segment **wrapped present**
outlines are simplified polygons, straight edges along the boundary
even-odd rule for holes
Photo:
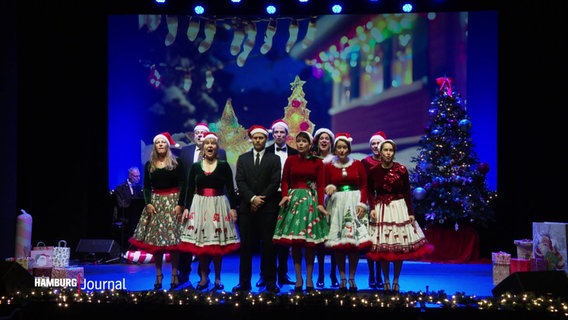
[[[25,269],[31,272],[31,271],[33,267],[33,259],[32,261],[31,257],[18,257],[20,258],[8,257],[10,258],[5,258],[5,261],[14,262],[18,263],[19,264]]]
[[[51,276],[52,270],[54,268],[35,268],[35,266],[32,270],[32,275],[35,277],[49,277]]]
[[[510,262],[510,272],[511,274],[515,272],[526,272],[531,271],[531,259],[526,259],[512,258]]]
[[[495,264],[499,264],[510,265],[511,255],[511,254],[501,251],[499,252],[493,252],[492,255],[492,263]]]
[[[51,278],[59,278],[78,279],[80,276],[80,279],[84,279],[84,267],[74,266],[71,266],[67,267],[56,267],[52,268],[51,274]]]
[[[508,253],[500,251],[501,252],[493,252],[492,255],[493,269],[493,284],[496,285],[498,284],[510,275],[510,271],[511,255]]]
[[[547,262],[545,259],[541,258],[533,258],[535,259],[531,259],[531,265],[530,270],[533,271],[547,271]]]
[[[529,239],[524,239],[522,240],[514,240],[514,244],[516,245],[517,251],[517,258],[522,259],[531,259],[533,256],[533,241]]]

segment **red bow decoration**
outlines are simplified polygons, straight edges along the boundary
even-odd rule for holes
[[[439,90],[441,91],[445,91],[447,94],[447,95],[451,97],[452,95],[452,89],[453,79],[448,77],[438,77],[440,78],[436,78],[436,83],[440,86]]]

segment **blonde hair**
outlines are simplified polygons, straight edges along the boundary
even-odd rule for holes
[[[178,165],[177,159],[174,157],[172,152],[171,151],[170,147],[168,147],[165,158],[165,166],[164,168],[169,171],[175,169]],[[154,172],[154,171],[159,168],[156,167],[156,163],[158,160],[158,153],[156,150],[156,145],[155,143],[150,155],[150,172]]]

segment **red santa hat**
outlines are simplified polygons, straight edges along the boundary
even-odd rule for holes
[[[201,141],[205,141],[203,140],[212,138],[216,140],[217,142],[218,140],[218,136],[213,132],[206,132],[201,139]]]
[[[286,131],[287,132],[289,132],[289,127],[287,123],[283,120],[281,119],[277,119],[279,120],[276,120],[272,123],[271,128],[269,131],[271,134],[275,128],[275,127],[279,126],[283,127]]]
[[[209,132],[210,130],[207,123],[201,122],[202,123],[198,123],[194,128],[194,131],[202,130],[201,131]]]
[[[321,133],[327,133],[330,137],[331,141],[333,141],[335,140],[335,136],[332,132],[332,131],[326,128],[321,128],[315,131],[314,137],[318,137]]]
[[[263,126],[259,125],[252,125],[248,130],[248,134],[250,138],[256,133],[262,133],[268,137],[269,133],[267,129]]]
[[[339,140],[344,140],[349,145],[351,145],[352,140],[353,140],[349,133],[341,132],[342,133],[337,133],[337,135],[335,139],[334,140],[334,148],[335,146]]]
[[[369,141],[370,146],[371,145],[373,140],[379,140],[379,143],[386,140],[387,139],[386,135],[383,131],[379,131],[375,133],[371,136],[371,137]]]
[[[175,146],[173,147],[179,147],[180,145],[174,141],[169,132],[163,132],[161,133],[156,135],[153,139],[153,141],[154,145],[159,138],[166,140],[166,143],[167,141],[169,147]]]

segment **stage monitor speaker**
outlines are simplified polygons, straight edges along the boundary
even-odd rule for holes
[[[534,272],[515,272],[511,274],[494,287],[492,291],[493,295],[497,297],[507,292],[514,294],[518,294],[531,292],[537,295],[560,297],[568,297],[568,275],[563,271],[538,271]]]
[[[115,240],[111,239],[80,239],[76,249],[76,253],[83,254],[83,260],[89,260],[105,262],[111,262],[119,260],[121,252],[120,246]]]
[[[4,261],[0,261],[0,295],[7,295],[15,292],[32,288],[34,284],[34,280],[33,277],[26,269],[16,262]]]

